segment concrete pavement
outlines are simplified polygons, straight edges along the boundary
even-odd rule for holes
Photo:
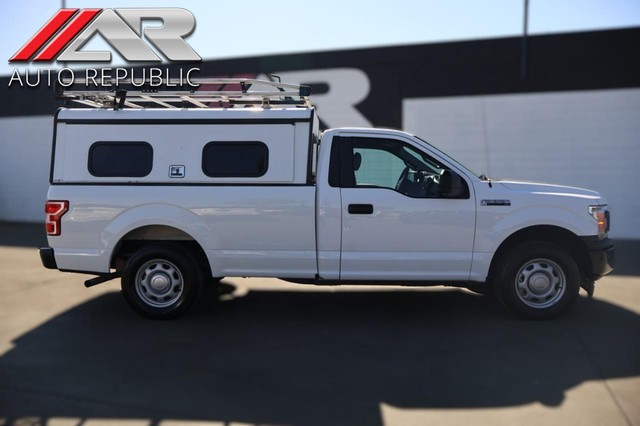
[[[177,321],[152,321],[139,317],[126,306],[115,281],[86,290],[81,283],[88,277],[43,269],[33,247],[0,246],[0,268],[3,272],[0,302],[0,425],[46,424],[56,426],[116,424],[147,425],[314,425],[541,424],[620,425],[640,423],[640,278],[632,275],[608,277],[599,282],[593,301],[582,296],[568,316],[552,322],[527,322],[511,317],[487,299],[458,289],[326,288],[288,284],[277,280],[225,279],[233,293],[219,301],[207,290],[191,314]]]

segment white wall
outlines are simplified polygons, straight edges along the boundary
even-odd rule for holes
[[[422,137],[479,173],[484,173],[493,178],[510,178],[563,184],[588,188],[603,192],[612,210],[612,222],[611,237],[640,239],[640,223],[638,219],[640,211],[640,89],[609,90],[437,98],[407,99],[403,101],[403,128]]]
[[[44,222],[44,206],[48,185],[53,125],[53,116],[37,116],[35,117],[10,117],[0,118],[0,220],[5,221],[34,222]]]

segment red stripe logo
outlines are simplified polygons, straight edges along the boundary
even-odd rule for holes
[[[48,62],[53,60],[66,45],[80,33],[85,26],[103,9],[84,9],[74,17],[68,25],[52,39],[47,46],[34,60]]]
[[[60,9],[17,53],[12,57],[10,58],[9,62],[23,62],[27,61],[48,42],[51,38],[62,26],[66,24],[69,20],[79,9]]]

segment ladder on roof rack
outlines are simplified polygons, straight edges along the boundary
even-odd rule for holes
[[[147,82],[137,82],[130,79],[125,80],[119,79],[117,86],[99,86],[89,85],[86,80],[62,81],[68,87],[58,86],[56,98],[96,108],[182,108],[192,107],[201,108],[252,106],[267,108],[273,105],[312,108],[309,98],[312,89],[308,86],[262,80],[241,78],[209,79],[191,79],[198,87],[187,85],[177,79],[163,80],[164,86],[153,87]],[[231,85],[231,90],[223,90]],[[73,86],[83,86],[77,89]]]

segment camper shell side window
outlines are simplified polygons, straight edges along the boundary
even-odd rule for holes
[[[97,177],[145,177],[151,172],[153,165],[153,148],[149,143],[140,141],[132,142],[119,142],[99,141],[92,144],[89,149],[88,160],[88,169],[91,175]]]

